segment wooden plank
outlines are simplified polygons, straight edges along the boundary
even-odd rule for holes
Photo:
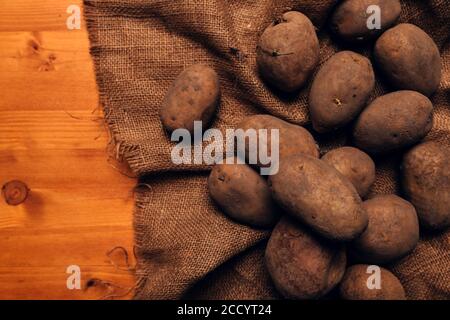
[[[81,5],[81,0],[38,0],[34,1],[16,0],[0,2],[0,85],[2,92],[0,99],[0,186],[10,180],[18,179],[26,183],[32,191],[24,203],[18,206],[9,206],[0,198],[0,299],[97,299],[110,293],[121,295],[134,286],[133,272],[116,269],[105,253],[117,246],[124,247],[130,256],[129,264],[134,265],[132,228],[133,190],[136,181],[125,176],[109,164],[106,149],[109,139],[98,106],[98,97],[86,29],[83,21],[81,30],[66,30],[67,7],[72,4]],[[69,290],[66,285],[67,276],[66,270],[69,265],[80,265],[83,290]],[[115,263],[125,267],[125,255],[118,249],[111,257]],[[129,293],[122,298],[130,298],[133,293]],[[85,289],[87,283],[95,284]],[[102,281],[88,281],[94,278]]]
[[[68,16],[67,9],[70,5],[77,5],[82,7],[82,0],[35,0],[31,1],[27,0],[15,0],[11,1],[0,1],[0,31],[39,31],[62,30],[67,30],[66,21]]]
[[[0,87],[9,89],[2,91],[2,97],[0,101],[0,110],[60,110],[64,108],[68,110],[94,110],[98,105],[98,97],[91,59],[89,53],[89,45],[86,32],[65,30],[53,32],[0,32]],[[26,95],[27,99],[23,100],[17,98]]]
[[[2,285],[2,299],[63,299],[67,300],[86,299],[98,300],[103,299],[113,299],[104,296],[114,294],[121,295],[128,292],[134,285],[125,279],[126,272],[122,271],[118,271],[112,266],[80,266],[81,272],[82,288],[71,290],[67,289],[66,283],[68,275],[64,267],[46,267],[42,266],[38,268],[30,267],[0,267],[0,282]],[[92,279],[108,279],[109,285],[98,282],[92,281]],[[94,284],[86,288],[86,283]],[[114,299],[122,299],[123,297],[118,297]],[[128,293],[125,297],[131,297]]]
[[[8,268],[31,267],[38,269],[58,266],[60,273],[55,275],[59,282],[50,279],[49,273],[43,280],[38,271],[34,280],[30,275],[17,274],[16,278],[21,280],[24,275],[28,282],[36,280],[36,284],[17,281],[17,290],[28,294],[21,298],[42,298],[33,294],[42,292],[30,290],[30,286],[41,286],[43,281],[51,281],[46,285],[50,291],[46,294],[53,298],[71,299],[77,297],[90,298],[72,290],[62,290],[60,286],[65,286],[65,278],[60,274],[70,263],[86,267],[95,266],[101,271],[101,266],[109,268],[110,264],[106,258],[106,252],[117,246],[124,246],[130,254],[133,252],[132,221],[133,195],[131,189],[135,182],[118,173],[106,164],[104,150],[67,150],[45,150],[41,152],[15,151],[13,154],[17,162],[2,173],[0,179],[1,183],[11,179],[19,179],[26,182],[31,189],[31,193],[25,203],[15,207],[6,205],[3,201],[0,205],[0,287],[3,288],[2,271]],[[113,276],[130,287],[134,282],[132,275],[127,273]],[[0,298],[8,298],[8,295],[3,296],[4,291],[0,291]],[[1,156],[0,162],[3,167],[3,161],[9,158]],[[101,280],[102,275],[94,275]],[[23,291],[23,285],[28,289]]]
[[[2,200],[0,204],[0,235],[8,228],[14,226],[20,227],[49,228],[61,226],[70,227],[79,227],[92,225],[131,226],[131,214],[133,206],[133,195],[132,190],[133,180],[123,176],[107,165],[103,150],[75,150],[71,151],[45,150],[31,154],[21,151],[14,152],[9,156],[2,156],[6,153],[0,152],[0,163],[7,169],[1,172],[0,181],[2,185],[8,181],[17,179],[25,182],[31,190],[27,201],[19,206],[9,206]],[[47,210],[53,208],[59,210],[51,214],[46,214]],[[11,163],[13,156],[15,162]]]
[[[64,104],[61,110],[45,111],[24,110],[26,106],[14,111],[0,111],[0,117],[2,120],[0,124],[0,130],[2,134],[0,137],[0,144],[4,150],[28,150],[32,148],[39,150],[44,149],[72,150],[74,149],[83,150],[92,149],[105,151],[108,137],[108,133],[106,132],[103,117],[97,114],[93,115],[91,111],[63,110]]]

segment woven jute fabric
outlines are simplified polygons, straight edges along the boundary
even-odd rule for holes
[[[268,113],[291,122],[309,127],[307,104],[307,88],[295,95],[281,95],[270,90],[259,77],[255,59],[257,39],[268,25],[285,11],[298,10],[309,16],[316,25],[321,45],[321,64],[339,50],[350,49],[371,56],[371,44],[361,48],[351,48],[334,42],[323,25],[335,1],[239,0],[83,0],[99,90],[107,121],[119,153],[140,178],[134,215],[135,237],[138,258],[136,299],[167,299],[190,298],[243,299],[278,298],[264,267],[263,254],[269,233],[237,224],[226,217],[209,198],[206,181],[210,167],[203,165],[173,165],[170,156],[173,145],[159,122],[158,112],[167,89],[181,71],[192,64],[201,63],[212,66],[219,74],[222,90],[221,104],[212,127],[221,129],[232,128],[246,115]],[[410,299],[450,299],[450,232],[437,235],[424,235],[415,251],[408,257],[390,267],[400,279]],[[450,8],[448,0],[431,0],[427,1],[402,1],[401,22],[410,22],[424,29],[437,43],[444,61],[444,72],[440,88],[432,98],[435,108],[434,128],[427,138],[441,142],[443,146],[450,146]],[[401,155],[393,155],[377,159],[377,179],[371,195],[381,193],[400,193],[398,178]],[[351,143],[348,132],[344,130],[330,135],[317,137],[323,152],[334,147]],[[379,80],[373,97],[390,90]]]

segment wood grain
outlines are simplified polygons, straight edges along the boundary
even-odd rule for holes
[[[25,182],[31,190],[29,197],[20,206],[9,206],[0,198],[0,299],[70,299],[131,298],[134,281],[133,270],[126,270],[134,264],[132,220],[134,179],[127,178],[110,165],[106,149],[109,139],[98,105],[98,96],[86,28],[83,20],[81,30],[68,30],[66,26],[67,7],[72,4],[82,5],[80,0],[0,1],[0,85],[2,92],[0,99],[0,186],[14,178]],[[65,284],[69,275],[65,272],[69,265],[77,265],[81,268],[82,290],[69,290]],[[124,247],[131,258],[127,265],[123,250],[116,250],[108,257],[107,252],[117,246]]]

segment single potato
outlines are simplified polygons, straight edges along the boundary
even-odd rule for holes
[[[410,146],[418,142],[426,136],[432,128],[433,124],[433,106],[430,100],[425,96],[417,92],[411,91],[398,91],[380,97],[374,100],[360,115],[356,122],[353,133],[354,141],[357,147],[369,153],[384,153]]]
[[[203,127],[206,127],[211,121],[218,105],[220,98],[220,86],[217,74],[212,68],[204,65],[194,65],[189,67],[180,74],[169,89],[162,104],[160,111],[160,118],[164,128],[169,132],[179,129],[187,129],[191,134],[194,130],[194,121],[202,121]]]
[[[419,240],[419,223],[416,211],[412,204],[405,200],[395,195],[379,195],[363,203],[363,207],[367,213],[369,218],[368,228],[352,243],[352,249],[358,259],[366,263],[375,264],[385,264],[401,258],[410,253],[416,246]]]
[[[352,42],[362,42],[373,39],[395,24],[399,17],[401,12],[401,5],[399,0],[345,0],[340,3],[334,12],[331,19],[331,30],[340,38],[345,41]],[[371,6],[377,6],[380,8],[381,22],[380,28],[374,28],[370,29],[367,22],[372,23],[375,11],[371,10]]]
[[[346,272],[340,285],[340,297],[346,300],[406,300],[405,290],[404,289],[398,278],[389,271],[383,268],[380,268],[380,279],[379,288],[376,287],[376,281],[372,281],[370,280],[376,276],[369,265],[360,265],[362,264],[349,267]],[[371,285],[369,289],[368,283]]]
[[[238,124],[237,129],[242,129],[245,133],[248,130],[255,130],[258,132],[254,139],[259,139],[253,141],[260,141],[260,145],[265,145],[269,155],[272,154],[271,130],[278,130],[279,141],[278,143],[279,157],[280,161],[292,155],[303,153],[319,158],[319,149],[313,137],[307,130],[300,126],[294,125],[273,116],[267,115],[255,115],[247,117]],[[258,159],[257,164],[260,167],[267,166],[259,161],[258,153],[250,148],[251,135],[246,135],[244,140],[245,144],[241,142],[237,144],[238,151],[247,159],[254,158]],[[259,134],[260,130],[267,130],[267,135],[263,134]],[[256,145],[258,142],[252,142],[252,145]]]
[[[210,194],[213,199],[224,211],[230,217],[240,223],[255,227],[266,228],[273,226],[278,221],[280,214],[279,209],[273,201],[267,181],[251,168],[245,164],[238,164],[237,158],[224,159],[224,164],[218,164],[214,166],[208,179],[208,185]],[[233,164],[226,164],[230,159]]]
[[[431,96],[438,88],[440,84],[442,73],[442,61],[438,47],[430,36],[417,26],[410,24],[401,24],[388,30],[377,40],[374,51],[375,60],[385,76],[395,88],[402,90],[412,90],[417,91],[427,96]]]
[[[339,283],[345,271],[346,263],[346,253],[343,245],[329,242],[308,231],[305,227],[292,220],[293,218],[283,217],[273,231],[268,243],[265,254],[265,258],[267,269],[277,290],[285,297],[289,299],[316,299],[325,295]]]
[[[310,20],[306,16],[299,12],[292,11],[284,13],[282,17],[267,28],[260,37],[257,49],[257,63],[262,77],[270,84],[281,91],[292,92],[299,90],[303,87],[312,74],[319,61],[319,42],[313,25]]]
[[[316,232],[329,239],[340,241],[352,240],[362,233],[368,223],[367,214],[361,205],[361,200],[355,188],[348,179],[331,166],[320,160],[307,155],[300,154],[284,159],[280,163],[278,174],[269,177],[269,182],[274,198],[289,214],[313,228]]]
[[[376,172],[375,164],[369,155],[356,148],[350,147],[342,147],[330,151],[323,156],[322,160],[335,168],[353,184],[361,197],[365,197],[368,193],[375,180]]]
[[[375,77],[370,60],[359,54],[349,51],[342,51],[331,57],[321,68],[317,74],[312,84],[309,96],[309,109],[313,126],[317,132],[323,133],[335,130],[344,126],[354,119],[366,105],[375,85]]]
[[[412,203],[416,209],[422,226],[432,230],[441,230],[450,227],[450,150],[448,146],[442,145],[435,142],[426,142],[417,146],[408,152],[404,157],[402,167],[402,185],[406,196]]]

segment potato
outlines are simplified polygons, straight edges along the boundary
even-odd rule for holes
[[[369,278],[374,276],[372,271],[369,269],[370,265],[360,265],[362,264],[349,267],[346,272],[340,285],[340,297],[346,300],[406,300],[405,292],[403,287],[398,278],[389,271],[383,268],[380,268],[380,288],[373,288],[368,286],[368,279],[370,285],[373,282]]]
[[[331,57],[321,68],[314,79],[309,96],[309,108],[314,129],[320,133],[328,132],[344,126],[356,117],[366,105],[370,95],[374,88],[375,84],[375,78],[371,63],[368,59],[356,53],[349,51],[342,51]]]
[[[210,123],[218,105],[220,97],[220,86],[217,74],[214,70],[207,66],[203,65],[194,65],[189,67],[180,74],[174,82],[167,93],[163,102],[160,112],[160,118],[165,129],[169,132],[179,129],[187,129],[192,133],[194,129],[194,121],[201,121],[204,128]]]
[[[227,158],[223,164],[218,164],[214,166],[208,179],[208,185],[210,194],[217,204],[223,209],[225,213],[238,222],[252,226],[266,228],[272,226],[278,221],[280,213],[278,208],[272,199],[270,190],[267,181],[251,168],[244,164],[238,164],[236,158],[233,158],[232,164],[227,164]]]
[[[426,142],[417,146],[408,152],[404,157],[402,167],[402,185],[406,196],[416,208],[421,225],[432,230],[438,230],[450,227],[450,152],[448,147],[439,144],[435,142]]]
[[[308,231],[305,227],[287,217],[283,217],[273,231],[268,243],[265,254],[266,266],[276,288],[283,296],[289,299],[315,299],[323,296],[339,283],[345,271],[346,263],[346,255],[344,246],[339,244],[333,244]]]
[[[262,77],[271,85],[282,91],[289,92],[293,92],[302,88],[309,77],[311,76],[319,61],[319,42],[313,25],[307,17],[299,12],[292,11],[283,14],[282,18],[275,22],[266,29],[260,37],[257,49],[257,63]]]
[[[416,26],[411,24],[401,24],[388,30],[377,40],[374,51],[374,55],[378,65],[386,77],[396,89],[414,90],[428,96],[432,95],[438,88],[441,80],[442,72],[442,62],[438,48],[434,41],[422,30]]]
[[[401,12],[401,6],[400,1],[396,0],[345,0],[336,9],[331,18],[331,30],[340,38],[349,42],[363,42],[374,38],[378,36],[397,21]],[[381,20],[380,29],[369,29],[368,22],[372,22],[373,11],[366,12],[371,5],[375,5],[380,8]]]
[[[317,158],[319,157],[319,149],[312,135],[307,130],[300,126],[294,125],[275,117],[268,115],[255,115],[244,118],[238,125],[236,129],[241,129],[245,131],[252,129],[257,131],[263,129],[267,129],[267,140],[265,134],[257,135],[258,139],[260,139],[262,145],[266,145],[269,154],[271,154],[271,130],[275,129],[279,130],[279,158],[283,159],[295,154],[304,153]],[[248,159],[250,158],[249,140],[246,136],[244,149],[241,144],[237,146],[239,151]],[[258,161],[257,166],[264,166]]]
[[[354,239],[366,228],[368,221],[367,215],[361,205],[361,200],[354,186],[341,174],[334,168],[322,161],[307,155],[299,154],[280,161],[279,172],[275,175],[269,177],[269,182],[274,198],[289,214],[310,226],[324,237],[335,240],[344,241]]]
[[[375,180],[375,165],[372,159],[365,153],[358,149],[351,147],[341,147],[328,152],[322,158],[323,161],[337,169],[345,177],[351,181],[361,197],[366,196]]]
[[[432,127],[433,123],[433,106],[430,100],[420,93],[411,91],[398,91],[380,97],[374,100],[361,114],[356,122],[353,133],[354,141],[357,147],[369,153],[384,153],[401,148],[413,145],[418,142],[428,134]]]
[[[379,195],[363,203],[363,207],[367,213],[369,218],[369,222],[367,228],[358,238],[354,240],[351,247],[357,258],[365,263],[376,264],[384,264],[402,258],[411,252],[417,245],[419,238],[419,224],[416,211],[412,204],[405,200],[395,195]]]

